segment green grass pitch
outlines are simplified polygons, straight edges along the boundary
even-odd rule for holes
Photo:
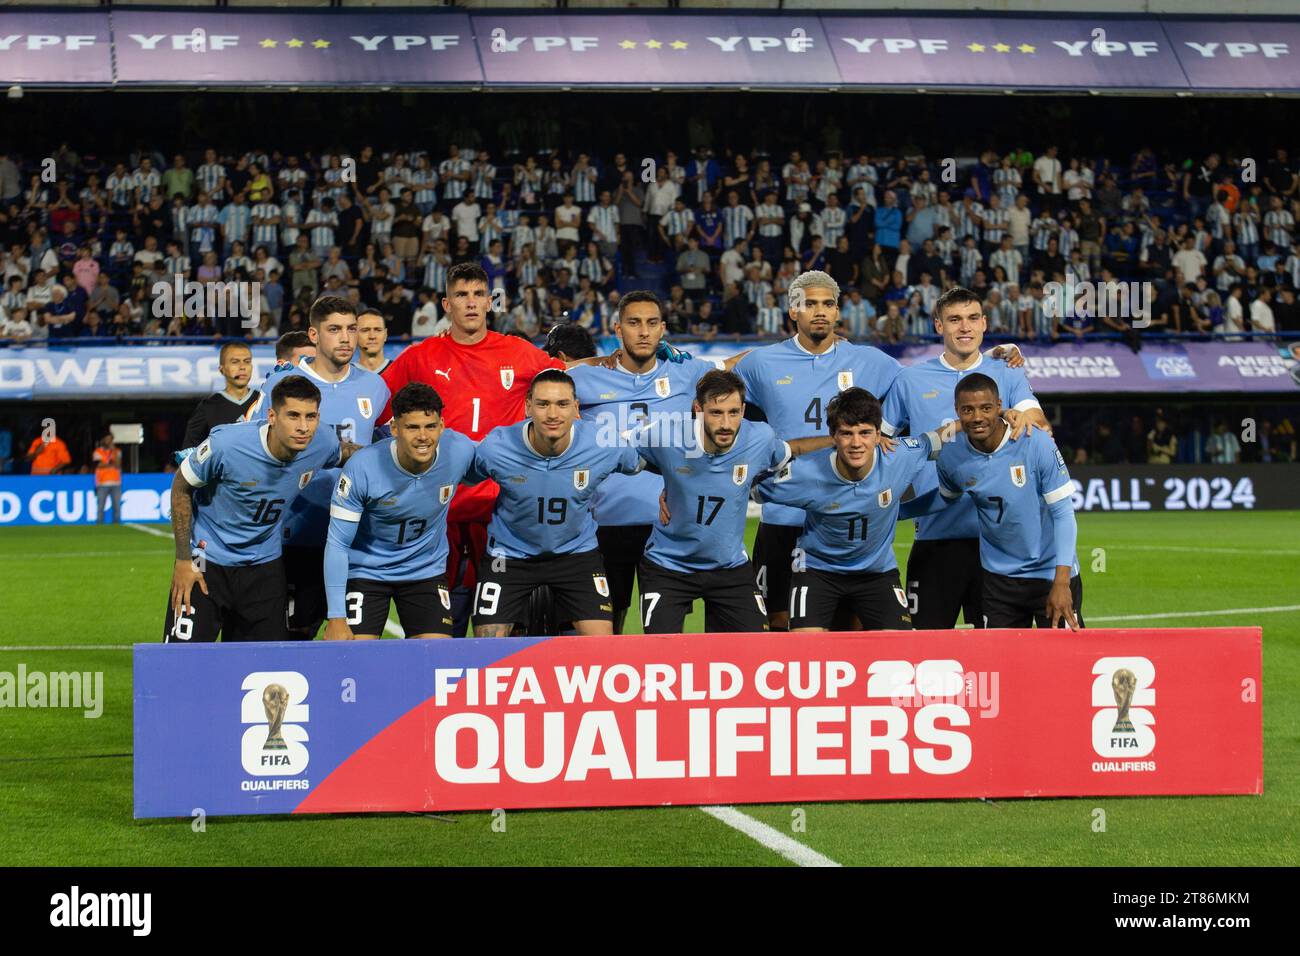
[[[159,639],[171,560],[170,542],[132,528],[99,528],[13,528],[0,530],[0,669],[103,671],[106,703],[100,719],[85,719],[80,711],[0,709],[0,865],[348,865],[787,865],[775,852],[694,808],[509,812],[502,833],[487,813],[213,818],[197,833],[189,820],[133,821],[131,654],[114,646]],[[1085,577],[1086,618],[1170,612],[1170,617],[1129,626],[1260,624],[1264,627],[1265,789],[1263,796],[1164,798],[879,802],[806,805],[803,832],[792,832],[792,805],[746,806],[744,812],[844,865],[1297,865],[1300,853],[1300,614],[1291,611],[1180,617],[1176,613],[1295,605],[1300,571],[1299,512],[1234,513],[1081,515],[1079,549]],[[899,562],[904,564],[912,525],[899,525]],[[1091,826],[1096,806],[1106,810],[1107,832],[1094,833]],[[1105,573],[1089,570],[1094,548],[1106,550]],[[698,612],[688,623],[688,631],[703,626]]]

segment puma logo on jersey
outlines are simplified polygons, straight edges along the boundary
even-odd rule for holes
[[[447,371],[434,369],[434,375],[441,375],[450,382],[450,378],[449,369]]]

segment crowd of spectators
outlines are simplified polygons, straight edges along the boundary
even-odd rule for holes
[[[842,335],[891,344],[931,334],[930,309],[946,287],[963,284],[984,298],[992,334],[1023,341],[1077,341],[1108,333],[1138,344],[1132,314],[1115,316],[1095,307],[1052,308],[1053,284],[1149,283],[1148,331],[1203,337],[1300,331],[1299,176],[1285,149],[1249,162],[1214,152],[1193,159],[1162,155],[1144,145],[1125,157],[1061,156],[1055,145],[962,157],[891,154],[716,153],[702,144],[685,155],[569,154],[558,148],[525,149],[516,142],[497,155],[489,148],[410,149],[365,147],[353,153],[254,149],[235,155],[208,148],[193,157],[144,149],[109,159],[80,154],[66,143],[49,158],[0,153],[0,338],[18,341],[236,335],[265,339],[306,326],[307,305],[319,293],[343,294],[383,311],[394,340],[437,333],[446,272],[455,262],[478,261],[491,277],[496,330],[534,337],[565,320],[606,333],[617,312],[620,285],[660,287],[669,301],[669,327],[677,335],[782,335],[788,332],[786,288],[801,271],[824,268],[843,286]],[[256,318],[169,309],[175,277],[184,282],[258,282]]]

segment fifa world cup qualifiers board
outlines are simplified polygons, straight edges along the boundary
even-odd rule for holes
[[[197,806],[212,814],[310,813],[938,798],[1262,793],[1262,632],[1260,627],[1159,630],[991,631],[781,635],[764,633],[641,637],[282,643],[192,646],[137,645],[134,651],[134,780],[136,817],[186,816]]]

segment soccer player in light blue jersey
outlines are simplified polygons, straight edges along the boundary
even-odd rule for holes
[[[1082,590],[1076,553],[1077,527],[1072,503],[1073,485],[1064,461],[1053,440],[1044,431],[1031,430],[1019,442],[1010,441],[1012,426],[1004,419],[997,385],[991,377],[978,373],[966,376],[956,387],[955,406],[963,430],[953,441],[945,443],[938,458],[938,488],[941,498],[950,502],[967,495],[974,502],[980,530],[980,561],[983,567],[983,626],[997,628],[1057,627],[1062,621],[1073,631],[1081,626]]]
[[[261,389],[264,396],[287,376],[302,376],[313,382],[321,392],[320,419],[322,426],[332,428],[340,440],[368,446],[373,439],[375,425],[389,398],[389,389],[380,375],[352,363],[358,341],[356,308],[346,299],[335,296],[319,297],[310,308],[308,335],[317,348],[315,356],[302,359],[296,366],[271,372]],[[284,563],[288,589],[289,614],[284,640],[314,639],[326,614],[323,572],[324,547],[329,524],[330,500],[340,473],[332,468],[317,474],[286,517]],[[249,419],[255,421],[266,418],[265,401],[261,400],[250,408]]]
[[[767,630],[767,611],[744,547],[744,532],[751,485],[766,473],[779,471],[795,456],[831,446],[828,436],[782,440],[768,423],[744,421],[745,385],[736,373],[714,370],[699,378],[692,407],[696,417],[689,436],[673,435],[674,428],[648,426],[638,443],[642,459],[654,466],[664,478],[668,522],[654,525],[638,572],[644,633],[679,633],[696,599],[704,600],[707,632],[749,632]]]
[[[419,638],[451,637],[453,626],[451,594],[445,574],[448,555],[447,510],[457,488],[472,467],[477,446],[466,436],[443,428],[441,399],[432,386],[411,382],[401,388],[392,401],[392,437],[378,441],[354,455],[340,475],[330,506],[330,526],[324,561],[327,603],[326,639],[375,639],[383,635],[392,601],[406,637]]]
[[[996,382],[1004,405],[1003,414],[1012,427],[1011,439],[1018,442],[1029,427],[1051,430],[1023,369],[991,359],[980,351],[988,324],[978,295],[958,286],[944,293],[936,302],[933,312],[934,330],[943,337],[944,349],[939,356],[903,369],[883,402],[883,432],[892,437],[907,428],[913,435],[940,429],[954,419],[953,399],[955,386],[968,374],[983,373]],[[916,536],[907,561],[906,591],[916,629],[946,629],[954,627],[960,612],[968,625],[982,626],[982,570],[979,560],[979,528],[973,502],[964,497],[939,513],[916,518]],[[937,469],[932,465],[923,471],[913,489],[919,497],[937,487]]]
[[[634,474],[643,466],[636,447],[609,440],[596,426],[578,419],[578,404],[573,380],[567,373],[549,368],[533,378],[525,403],[526,421],[493,429],[478,446],[471,478],[496,480],[500,489],[488,527],[488,545],[479,570],[474,606],[475,636],[508,636],[513,626],[528,621],[529,600],[536,586],[548,585],[559,620],[572,622],[578,634],[612,634],[612,603],[590,507],[596,488],[612,473]]]
[[[281,561],[281,523],[286,510],[319,471],[341,465],[355,445],[341,445],[333,430],[318,428],[320,390],[306,378],[294,375],[271,389],[268,419],[263,423],[243,422],[217,427],[180,465],[171,489],[171,508],[176,557],[163,640],[188,643],[223,641],[269,641],[283,638],[286,604],[285,576]]]
[[[937,433],[902,439],[894,451],[885,455],[879,447],[881,406],[869,392],[854,386],[831,399],[826,410],[835,451],[807,456],[754,486],[754,497],[763,502],[774,502],[803,509],[806,521],[795,552],[790,599],[791,631],[830,631],[843,608],[858,618],[863,630],[912,629],[912,620],[900,582],[893,548],[899,504],[908,488],[942,446]]]
[[[719,366],[715,362],[691,358],[680,362],[661,361],[656,356],[666,329],[663,305],[655,292],[638,290],[623,295],[614,329],[621,343],[613,363],[576,365],[569,370],[575,384],[583,420],[593,423],[611,440],[627,443],[629,430],[653,422],[663,423],[676,420],[689,430],[696,384],[703,375]],[[614,633],[622,633],[637,568],[658,513],[664,479],[648,470],[633,476],[613,474],[597,489],[593,503],[599,549],[603,558],[613,603]]]

